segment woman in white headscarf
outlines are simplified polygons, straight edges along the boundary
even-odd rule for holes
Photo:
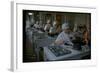
[[[45,25],[44,30],[45,31],[49,32],[51,25],[50,23],[52,22],[49,20],[47,20],[47,24]]]
[[[73,42],[72,44],[70,37],[71,31],[68,25],[68,23],[64,23],[62,26],[62,30],[63,30],[58,36],[54,44],[59,45],[65,45],[65,44],[73,46]]]
[[[53,22],[53,26],[50,28],[49,33],[51,35],[58,35],[62,30],[61,31],[61,26],[58,24],[56,20]]]

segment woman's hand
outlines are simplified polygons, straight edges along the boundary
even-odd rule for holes
[[[57,45],[63,45],[64,43],[64,41],[62,40],[58,40],[60,41],[55,41],[54,44]]]

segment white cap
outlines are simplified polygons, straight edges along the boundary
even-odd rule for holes
[[[69,27],[68,23],[64,23],[63,25],[62,23],[62,30],[66,29],[70,28]]]

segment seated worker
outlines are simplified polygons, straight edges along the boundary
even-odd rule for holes
[[[86,25],[84,25],[80,24],[78,27],[78,29],[76,37],[80,37],[81,40],[83,44],[88,45],[89,41],[89,33],[87,29]]]
[[[76,48],[80,50],[81,50],[81,46],[85,45],[89,45],[90,46],[89,36],[90,36],[87,29],[86,25],[84,25],[80,24],[79,26],[78,24],[78,28],[74,36],[75,36],[75,40],[73,41],[74,45],[74,48]]]
[[[44,28],[43,25],[42,20],[38,21],[37,21],[34,27],[43,32],[44,32]]]
[[[71,31],[68,25],[68,23],[64,23],[62,26],[62,30],[63,30],[58,36],[55,42],[53,43],[56,45],[69,45],[73,46],[73,43],[72,43],[69,35],[71,34]]]
[[[39,21],[36,21],[36,25],[35,23],[34,26],[35,28],[39,28]]]
[[[54,21],[53,24],[53,25],[50,29],[49,31],[49,35],[56,35],[58,34],[62,31],[61,26],[56,22],[58,21]]]
[[[44,30],[43,27],[42,19],[41,21],[40,19],[39,26],[40,30]]]
[[[83,42],[86,43],[87,46],[89,43],[90,37],[88,36],[90,36],[86,26],[85,24],[83,27]]]
[[[48,20],[47,19],[47,23],[44,28],[44,31],[49,32],[51,26],[50,22],[52,21]]]

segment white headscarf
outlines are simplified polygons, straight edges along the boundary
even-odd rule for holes
[[[56,25],[56,21],[54,21],[53,24],[54,27]]]
[[[68,23],[64,23],[63,25],[62,23],[62,30],[66,29],[70,28],[69,27]]]

